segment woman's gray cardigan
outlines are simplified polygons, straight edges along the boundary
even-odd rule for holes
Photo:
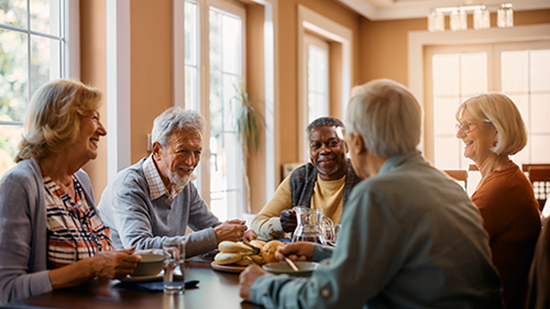
[[[34,159],[22,160],[13,168],[4,174],[0,182],[0,304],[52,291],[52,287],[47,270],[47,220],[43,178],[40,167]],[[86,199],[90,207],[95,207],[95,201],[89,176],[82,169],[74,174],[82,186]]]

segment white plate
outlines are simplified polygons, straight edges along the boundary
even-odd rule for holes
[[[292,276],[305,277],[310,276],[313,271],[318,267],[318,263],[314,262],[309,262],[295,261],[296,266],[300,270],[295,271],[285,262],[271,263],[263,265],[263,268],[267,271],[271,273],[278,274],[287,274]]]
[[[232,273],[239,273],[246,269],[246,266],[230,265],[219,265],[212,262],[211,265],[213,269],[220,271]]]
[[[120,279],[120,281],[125,282],[141,282],[158,281],[162,280],[163,276],[163,271],[159,273],[159,274],[151,276],[137,276],[135,277],[129,276],[123,279]]]

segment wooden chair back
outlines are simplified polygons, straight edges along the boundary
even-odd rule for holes
[[[532,184],[535,195],[535,197],[539,203],[541,211],[547,199],[550,198],[550,166],[530,166],[528,169],[528,177]]]
[[[550,164],[522,164],[522,171],[526,172],[530,172],[529,171],[530,168],[543,169],[550,169]]]
[[[464,182],[464,189],[467,190],[468,172],[469,171],[463,170],[444,170],[445,173],[455,180]]]

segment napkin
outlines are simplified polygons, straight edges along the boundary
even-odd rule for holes
[[[164,285],[164,281],[154,281],[152,282],[121,282],[115,285],[117,287],[136,289],[141,291],[150,292],[159,292],[163,291]],[[192,288],[196,287],[200,280],[186,280],[184,285],[186,289]]]

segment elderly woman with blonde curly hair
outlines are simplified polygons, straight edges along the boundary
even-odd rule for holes
[[[487,93],[468,99],[459,106],[456,116],[458,122],[456,137],[464,142],[464,156],[473,160],[481,172],[481,181],[471,198],[474,203],[479,209],[484,220],[484,227],[489,235],[493,261],[500,274],[503,287],[503,298],[506,308],[522,308],[525,297],[528,273],[538,235],[541,227],[539,206],[535,198],[531,184],[525,175],[509,157],[521,151],[527,145],[527,130],[520,113],[513,101],[502,93]]]
[[[97,277],[120,278],[132,272],[140,259],[140,255],[133,255],[133,250],[113,251],[108,228],[103,225],[96,208],[90,180],[81,167],[98,155],[98,140],[107,133],[99,119],[100,92],[77,81],[57,80],[43,85],[33,96],[27,110],[22,139],[16,159],[18,164],[4,175],[0,182],[0,304],[48,292],[58,288],[73,286]]]

